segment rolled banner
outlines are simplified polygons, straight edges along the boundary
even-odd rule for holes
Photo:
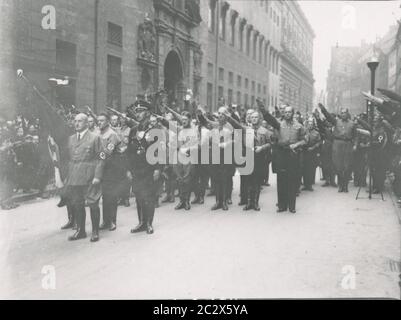
[[[64,184],[61,177],[60,170],[58,167],[54,167],[55,179],[55,184],[58,189],[60,189],[64,187]]]

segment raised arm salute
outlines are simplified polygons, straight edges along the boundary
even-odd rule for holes
[[[265,120],[274,128],[277,139],[277,145],[275,150],[276,154],[274,158],[277,177],[278,207],[278,212],[283,212],[289,209],[291,213],[296,213],[296,203],[297,181],[300,171],[300,156],[296,150],[306,144],[304,127],[299,123],[293,119],[294,115],[294,111],[292,107],[286,107],[284,110],[283,120],[279,121],[263,108],[259,108]]]
[[[338,177],[339,192],[348,192],[348,186],[349,178],[352,162],[352,153],[354,145],[356,132],[356,128],[354,123],[351,119],[348,109],[342,108],[338,119],[334,118],[321,103],[318,106],[328,121],[332,123],[334,127],[333,130],[333,152],[332,157],[335,171]]]

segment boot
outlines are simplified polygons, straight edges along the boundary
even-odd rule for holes
[[[197,203],[201,204],[204,204],[204,196],[200,196],[199,198],[199,202]]]
[[[182,199],[180,199],[180,201],[176,207],[175,206],[175,210],[179,210],[184,208],[185,206],[185,201]]]
[[[73,209],[69,206],[67,206],[67,210],[68,220],[67,224],[66,224],[60,228],[63,230],[65,230],[73,227],[74,226],[73,219]]]
[[[250,185],[247,191],[247,201],[246,205],[243,210],[246,211],[253,209],[253,198],[254,194],[253,190]]]
[[[90,241],[93,242],[97,242],[99,239],[99,230],[100,214],[100,210],[97,208],[91,208],[91,213],[92,231],[92,235]]]
[[[227,196],[225,192],[225,190],[223,190],[222,204],[221,208],[222,206],[222,210],[227,211],[228,209]]]
[[[110,218],[111,218],[109,231],[115,231],[116,229],[116,221],[117,211],[117,207],[118,206],[114,207]]]
[[[191,201],[191,204],[199,204],[200,202],[200,198],[201,197],[197,196]]]
[[[155,210],[154,207],[150,206],[148,208],[148,206],[146,207],[147,211],[146,226],[146,230],[147,234],[153,234],[154,232],[153,226],[152,226],[154,215]]]
[[[339,187],[338,192],[340,193],[344,192],[343,182],[343,178],[342,175],[339,174],[338,177],[338,189]]]
[[[171,196],[171,194],[167,193],[163,199],[162,198],[161,202],[164,203],[170,202]]]
[[[146,230],[146,227],[144,223],[143,210],[142,206],[137,202],[137,206],[138,220],[139,222],[137,226],[129,231],[132,233],[136,233],[141,232]]]
[[[80,207],[82,208],[78,208],[78,210],[75,209],[74,211],[76,215],[77,225],[77,230],[73,235],[68,238],[69,241],[73,241],[86,238],[85,224],[86,216],[85,207]]]
[[[184,208],[187,212],[188,211],[192,208],[191,207],[188,197],[184,202]]]
[[[260,211],[259,201],[260,193],[260,188],[257,192],[256,190],[254,201],[253,209],[256,211]]]

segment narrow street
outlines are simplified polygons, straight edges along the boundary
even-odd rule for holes
[[[0,299],[119,299],[269,298],[324,298],[369,297],[400,298],[398,263],[400,259],[400,226],[395,207],[387,193],[384,202],[378,199],[355,201],[356,189],[352,187],[349,194],[338,193],[335,188],[322,188],[319,180],[314,192],[303,192],[298,199],[297,214],[275,213],[276,193],[275,183],[261,191],[261,212],[244,212],[238,205],[239,178],[235,178],[233,203],[229,211],[210,212],[214,198],[208,197],[204,206],[193,206],[192,211],[175,211],[172,204],[160,206],[156,213],[154,226],[155,234],[130,234],[130,229],[137,221],[134,202],[129,208],[119,207],[118,226],[116,232],[102,231],[99,243],[89,243],[90,219],[87,213],[87,239],[74,242],[66,241],[72,231],[61,231],[60,227],[66,220],[66,208],[56,208],[57,199],[31,201],[13,211],[0,211],[1,252],[0,277]],[[48,265],[55,270],[55,289],[47,289],[42,284]],[[344,280],[350,270],[355,270],[355,286]]]

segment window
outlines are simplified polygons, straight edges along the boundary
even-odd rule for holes
[[[263,87],[263,94],[266,94],[267,90],[267,88],[265,84]]]
[[[260,65],[262,63],[263,53],[263,39],[260,39],[259,44],[259,61]]]
[[[122,27],[113,23],[109,22],[108,23],[108,37],[107,39],[108,43],[114,44],[115,45],[121,47],[123,46],[123,38]]]
[[[207,74],[209,78],[213,78],[213,65],[212,63],[208,63],[207,72]]]
[[[56,39],[56,65],[58,69],[74,71],[75,71],[76,67],[76,60],[77,52],[76,45],[73,43],[60,40]]]
[[[239,30],[239,47],[241,52],[242,52],[244,48],[243,47],[244,30],[244,26],[242,25],[240,25]]]
[[[236,28],[236,23],[237,15],[235,12],[232,16],[231,21],[231,40],[230,44],[233,46],[235,46]]]
[[[233,77],[234,79],[233,72],[229,72],[229,84],[232,85],[233,85],[233,80],[234,82]]]
[[[251,85],[252,87],[251,88],[252,92],[255,92],[255,81],[252,81]]]
[[[213,84],[211,83],[207,83],[207,105],[210,111],[212,109],[213,103]]]
[[[257,56],[257,43],[258,35],[256,32],[253,37],[253,59],[256,60]]]
[[[107,57],[107,102],[108,106],[121,110],[121,67],[122,61],[121,63],[121,58],[109,55]]]
[[[268,67],[268,44],[265,44],[264,57],[264,66],[267,67]]]
[[[258,87],[257,91],[259,95],[260,93],[261,95],[261,85],[259,82]]]
[[[245,89],[248,89],[249,85],[249,81],[248,78],[245,78]]]
[[[248,93],[244,94],[244,101],[245,105],[248,105],[248,94],[246,94]]]
[[[219,86],[218,89],[218,96],[219,100],[220,98],[224,98],[224,90],[223,86]]]
[[[223,68],[219,68],[219,79],[220,81],[224,81],[224,69]]]
[[[210,32],[214,33],[216,28],[215,24],[216,22],[216,0],[209,0],[208,17],[208,27]]]
[[[251,106],[253,107],[255,104],[255,96],[252,96],[251,99]]]
[[[219,28],[220,36],[222,40],[226,40],[226,16],[227,10],[223,10],[221,11],[220,20],[220,26]]]
[[[232,89],[228,89],[228,99],[227,103],[230,104],[234,103],[233,102],[233,91]]]
[[[236,103],[239,104],[241,104],[241,92],[239,91],[237,91]]]
[[[251,30],[252,29],[248,28],[246,38],[246,53],[249,57],[250,53],[250,47],[251,43],[250,45],[251,39]]]
[[[237,86],[240,88],[242,85],[242,78],[239,74],[237,77]]]

